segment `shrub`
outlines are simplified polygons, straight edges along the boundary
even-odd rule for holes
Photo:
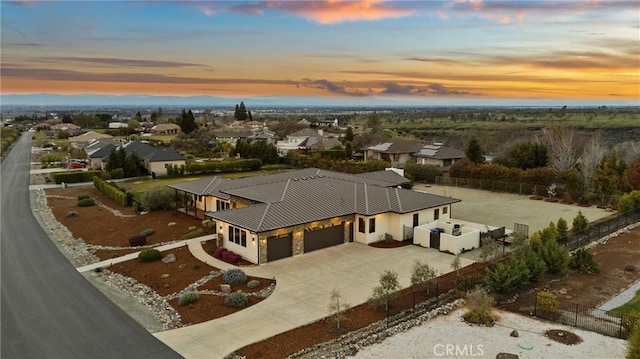
[[[569,264],[570,267],[580,272],[592,274],[599,274],[599,265],[595,261],[593,255],[583,248],[579,248],[579,249],[575,251],[571,257]]]
[[[464,320],[469,323],[483,325],[491,327],[494,324],[495,320],[493,316],[493,299],[483,288],[479,288],[466,294],[466,300],[468,311],[463,316]]]
[[[237,284],[241,284],[247,281],[247,276],[245,272],[241,269],[237,268],[231,268],[233,269],[226,270],[223,275],[223,279],[224,283],[232,285]]]
[[[95,205],[95,201],[91,198],[85,198],[83,199],[78,201],[77,205],[79,206],[77,207],[86,207],[93,206]]]
[[[558,307],[559,303],[556,296],[552,293],[545,291],[538,291],[536,298],[537,304],[537,308],[546,313],[553,314],[557,312]]]
[[[574,232],[578,232],[587,229],[589,222],[587,218],[583,215],[581,211],[578,211],[578,212],[574,218],[572,224],[572,231]]]
[[[636,271],[636,267],[632,264],[625,264],[623,268],[625,269],[623,270],[630,272],[634,272]]]
[[[199,294],[196,292],[188,292],[180,295],[178,302],[180,306],[188,305],[196,302],[199,298]]]
[[[255,289],[259,287],[260,286],[260,282],[261,281],[253,279],[255,280],[252,280],[247,283],[247,287],[250,289]]]
[[[386,309],[388,309],[389,301],[391,299],[396,295],[396,293],[400,288],[397,272],[388,270],[385,270],[380,276],[379,285],[373,289],[372,295],[369,300],[369,303],[375,306],[385,305]]]
[[[624,329],[629,333],[633,328],[636,325],[640,326],[640,312],[635,310],[631,310],[626,314],[622,315],[621,319],[621,323]]]
[[[516,258],[509,260],[508,264],[498,263],[493,271],[488,268],[486,269],[487,273],[487,281],[489,286],[497,293],[511,293],[520,287],[529,277],[529,271],[524,261]]]
[[[203,235],[203,231],[201,229],[198,229],[191,231],[184,235],[182,237],[183,240],[186,240],[202,236]]]
[[[129,237],[129,242],[130,246],[135,247],[144,246],[146,243],[146,236],[139,234],[140,235],[135,235],[130,238]]]
[[[563,218],[559,218],[557,222],[556,227],[558,234],[558,239],[562,241],[562,240],[566,240],[568,235],[568,226],[567,221]]]
[[[224,301],[226,306],[232,307],[235,308],[244,308],[248,303],[248,298],[246,294],[241,292],[234,292],[226,296]]]
[[[216,248],[214,252],[214,256],[215,258],[222,259],[224,253],[228,251],[228,249],[223,247],[219,248]]]
[[[537,252],[540,257],[545,263],[547,267],[547,271],[550,273],[555,274],[563,273],[567,268],[570,260],[570,254],[568,249],[558,244],[556,239],[544,241],[537,247]]]
[[[626,359],[640,359],[640,323],[636,323],[634,327],[631,331],[631,333],[628,338],[627,350]]]
[[[156,249],[148,249],[140,252],[138,256],[139,260],[143,262],[150,262],[160,260],[162,257],[162,253]]]
[[[196,263],[195,263],[191,265],[192,269],[196,270],[201,268],[200,264]]]
[[[143,195],[141,199],[142,205],[144,209],[150,211],[162,209],[169,209],[175,207],[174,198],[174,191],[164,186],[159,185],[149,188]]]
[[[95,171],[91,170],[89,171],[73,171],[55,172],[50,175],[52,182],[57,184],[61,184],[63,182],[68,183],[91,182],[94,176],[99,176],[101,173],[101,171]]]
[[[241,256],[231,251],[227,251],[222,254],[222,260],[228,263],[233,264],[237,264],[241,258]]]
[[[140,207],[139,203],[134,201],[132,204],[132,206],[134,213],[139,213],[140,211]]]
[[[468,276],[460,276],[456,278],[456,287],[458,291],[463,292],[467,292],[472,290],[483,283],[483,278],[479,276],[470,275]]]
[[[92,198],[88,195],[84,194],[82,195],[78,195],[77,197],[78,201],[88,198]]]
[[[152,228],[148,228],[144,230],[139,234],[142,236],[147,237],[154,234],[155,232],[156,231]]]
[[[547,271],[547,267],[544,261],[534,250],[532,247],[527,245],[523,247],[516,257],[524,262],[526,266],[529,271],[529,275],[527,280],[531,282],[535,282],[541,279]]]
[[[67,212],[65,217],[68,218],[77,217],[79,215],[78,212],[74,211],[69,211]]]

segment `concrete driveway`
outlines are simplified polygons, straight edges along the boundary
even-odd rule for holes
[[[366,302],[374,287],[378,285],[380,274],[386,270],[397,271],[402,288],[410,284],[411,267],[415,259],[425,260],[442,273],[450,272],[453,256],[431,249],[411,245],[393,249],[380,249],[356,243],[349,243],[254,267],[245,268],[245,272],[250,275],[277,279],[277,284],[274,293],[264,301],[234,314],[204,323],[182,328],[153,334],[186,358],[220,358],[242,347],[322,318],[328,315],[329,293],[336,288],[352,306]],[[461,258],[462,267],[471,264],[472,260]],[[214,263],[215,258],[209,257],[206,263]],[[193,253],[201,260],[202,253]]]
[[[608,216],[613,213],[603,209],[599,209],[594,206],[586,208],[575,205],[569,205],[532,200],[527,196],[465,188],[435,185],[429,186],[418,184],[413,189],[418,191],[460,199],[463,201],[452,205],[452,218],[500,227],[504,226],[509,229],[513,229],[515,223],[519,223],[529,225],[529,234],[546,227],[551,222],[556,223],[560,216],[567,221],[570,229],[573,219],[580,209],[589,221],[594,221]]]

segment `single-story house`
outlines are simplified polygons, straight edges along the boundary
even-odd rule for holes
[[[110,154],[112,149],[117,149],[121,143],[117,141],[110,139],[91,140],[84,148],[85,153],[89,159],[89,167],[95,169],[103,169],[103,164],[102,159],[106,157]]]
[[[167,123],[163,124],[158,124],[152,127],[151,126],[150,132],[154,135],[173,135],[177,134],[181,132],[181,128],[179,125],[172,123]]]
[[[101,139],[112,139],[113,136],[105,134],[98,133],[93,131],[90,131],[83,134],[77,136],[69,137],[68,139],[70,146],[77,148],[83,148],[91,142],[91,141]]]
[[[466,156],[464,151],[444,146],[440,143],[435,143],[431,145],[425,145],[418,151],[412,154],[416,158],[416,163],[426,165],[433,165],[439,167],[444,171],[448,171],[452,164]]]
[[[309,151],[331,149],[335,147],[343,147],[341,143],[337,140],[337,135],[326,134],[323,130],[313,129],[308,128],[300,130],[286,136],[286,138],[276,143],[277,150],[280,156],[285,156],[289,150],[304,150]]]
[[[435,221],[450,219],[451,205],[460,200],[399,188],[409,180],[392,171],[383,171],[354,175],[311,168],[300,170],[233,180],[215,177],[167,185],[175,190],[180,211],[198,215],[198,211],[215,223],[220,245],[238,254],[252,263],[261,264],[349,242],[368,244],[383,240],[388,233],[396,240],[410,239],[415,227]]]
[[[421,150],[424,144],[419,141],[390,141],[367,147],[364,150],[364,161],[371,159],[376,160],[381,160],[389,162],[392,164],[399,163],[403,164],[413,159],[413,154]]]
[[[214,143],[226,142],[234,146],[237,144],[238,140],[242,139],[246,140],[252,135],[252,131],[246,130],[242,130],[238,131],[220,131],[215,133],[215,139]]]
[[[63,132],[70,136],[72,136],[76,135],[81,131],[81,127],[72,123],[61,123],[51,126],[51,130],[57,134],[61,132]]]
[[[185,158],[172,148],[161,146],[153,146],[137,141],[133,141],[123,145],[126,153],[135,153],[140,159],[144,167],[148,170],[150,174],[161,176],[167,174],[167,166],[170,165],[178,166],[186,164]]]

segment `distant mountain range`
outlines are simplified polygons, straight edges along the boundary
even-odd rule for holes
[[[289,107],[312,106],[364,106],[393,105],[405,106],[411,102],[388,100],[381,101],[374,98],[333,98],[311,97],[279,96],[269,97],[227,98],[208,96],[164,96],[142,95],[70,95],[48,94],[32,94],[26,95],[11,94],[7,95],[0,95],[0,103],[9,106],[152,106],[224,107],[233,107],[243,101],[250,107]]]
[[[576,100],[568,101],[564,100],[520,99],[457,98],[411,98],[399,99],[367,97],[353,98],[335,98],[291,96],[252,97],[236,99],[207,96],[165,96],[143,95],[70,95],[48,94],[8,94],[0,96],[0,105],[5,106],[146,106],[152,107],[161,106],[207,107],[227,107],[232,108],[241,101],[253,108],[262,107],[435,107],[496,106],[523,107],[554,106],[582,106],[595,107],[604,105],[609,106],[638,106],[638,104],[627,101],[614,102],[610,101]]]

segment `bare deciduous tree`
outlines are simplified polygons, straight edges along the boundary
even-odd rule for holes
[[[329,311],[333,318],[336,323],[336,329],[341,330],[341,322],[346,320],[345,314],[346,310],[348,310],[350,306],[346,301],[343,296],[338,290],[335,289],[330,292],[330,299],[328,307]]]
[[[576,168],[579,162],[581,151],[580,141],[576,129],[568,127],[553,127],[551,128],[544,128],[543,133],[545,137],[549,151],[550,157],[550,165],[553,170],[557,172]]]
[[[601,138],[601,132],[596,132],[587,142],[584,147],[580,161],[580,172],[583,180],[585,192],[590,192],[593,186],[592,181],[594,175],[607,150],[602,143]]]

